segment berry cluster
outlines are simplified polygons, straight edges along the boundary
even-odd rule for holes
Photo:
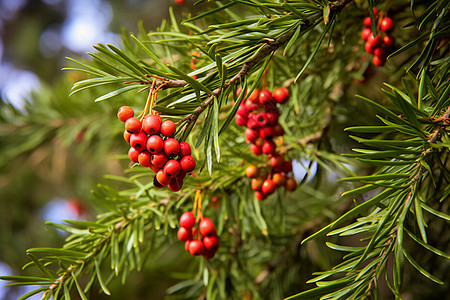
[[[378,11],[374,8],[373,10],[375,18],[376,28],[377,31],[374,38],[371,28],[371,21],[370,16],[366,17],[363,22],[365,27],[361,35],[362,38],[365,42],[365,51],[370,54],[374,55],[372,62],[377,66],[382,66],[385,64],[387,55],[389,51],[391,51],[394,46],[395,42],[394,38],[390,34],[394,29],[394,23],[392,19],[387,17],[383,18],[379,21],[378,15]]]
[[[256,88],[241,105],[238,109],[235,118],[236,123],[240,126],[246,126],[245,135],[246,142],[250,144],[250,149],[253,154],[258,155],[265,154],[270,161],[270,169],[265,173],[255,166],[250,166],[247,170],[247,176],[252,178],[252,187],[255,191],[255,195],[258,200],[263,200],[269,195],[273,193],[277,187],[285,186],[287,190],[292,191],[296,189],[296,183],[294,179],[288,175],[292,172],[292,162],[284,159],[283,155],[277,152],[276,145],[273,139],[284,134],[284,129],[278,121],[280,113],[277,104],[284,104],[289,98],[289,91],[285,88],[278,88],[272,93],[267,90],[258,91]]]
[[[141,166],[148,167],[157,174],[154,178],[154,186],[158,188],[162,188],[166,186],[172,191],[179,191],[183,184],[183,180],[188,172],[192,172],[196,166],[196,161],[191,155],[191,149],[189,144],[185,142],[180,142],[172,136],[176,133],[176,124],[170,120],[163,121],[159,115],[151,114],[142,119],[134,117],[134,112],[132,108],[128,106],[123,106],[119,110],[117,115],[119,119],[125,123],[125,127],[124,138],[131,146],[128,152],[128,156],[132,162],[138,162]]]
[[[196,219],[193,213],[189,212],[184,212],[179,220],[180,227],[177,233],[178,240],[185,242],[185,249],[191,254],[195,256],[201,255],[208,259],[213,258],[219,247],[219,242],[213,222],[209,218],[203,217],[198,226],[199,228],[195,227]]]

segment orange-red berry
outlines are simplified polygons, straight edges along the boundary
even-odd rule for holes
[[[123,122],[125,122],[130,118],[134,116],[134,112],[132,108],[128,106],[123,106],[118,109],[117,117]]]

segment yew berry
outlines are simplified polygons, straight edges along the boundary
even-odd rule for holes
[[[385,48],[377,47],[379,48],[375,48],[373,52],[374,55],[379,57],[379,58],[383,60],[384,59],[386,58],[386,53],[384,49]]]
[[[157,167],[161,168],[164,167],[164,166],[168,160],[168,159],[167,155],[163,152],[160,152],[152,155],[151,163]]]
[[[157,173],[160,169],[161,171],[161,168],[153,165],[154,164],[150,165],[150,169],[155,173]]]
[[[262,146],[262,152],[267,155],[274,155],[276,152],[276,147],[275,143],[271,140],[266,140]]]
[[[277,186],[285,186],[286,181],[286,177],[283,175],[279,173],[275,173],[274,175],[273,173],[272,179]]]
[[[389,36],[385,36],[383,39],[383,41],[386,47],[389,48],[393,47],[395,43],[395,39],[393,37]]]
[[[251,144],[250,147],[251,152],[256,155],[260,155],[262,154],[262,150],[261,147],[255,144]]]
[[[155,154],[161,152],[163,148],[163,142],[162,138],[158,135],[152,135],[147,139],[146,148],[150,153]]]
[[[372,54],[373,52],[373,47],[371,43],[370,42],[366,42],[365,45],[365,50],[367,53]]]
[[[214,225],[212,221],[208,218],[204,217],[199,224],[198,229],[201,235],[202,234],[204,236],[212,235],[216,235],[216,233]]]
[[[140,120],[139,119],[135,117],[130,117],[132,118],[127,119],[125,123],[125,130],[131,133],[137,133],[141,131],[142,124]]]
[[[128,152],[128,157],[129,157],[131,161],[136,162],[138,162],[139,151],[132,147],[131,147]]]
[[[218,250],[219,246],[219,240],[217,236],[205,236],[203,239],[203,243],[205,248],[210,251],[215,252]]]
[[[268,120],[265,112],[261,112],[256,114],[255,119],[257,123],[257,125],[262,127],[266,125],[268,122]]]
[[[368,38],[372,33],[371,29],[370,28],[366,28],[362,31],[361,35],[362,39],[366,41]]]
[[[273,137],[276,136],[276,132],[274,128],[275,127],[268,126],[267,127],[261,128],[259,131],[259,135],[263,140],[268,139]]]
[[[239,107],[236,112],[236,115],[238,115],[245,118],[247,117],[250,111],[248,110],[248,106],[246,105],[243,105],[239,106]]]
[[[270,163],[271,167],[275,168],[279,168],[283,166],[285,161],[283,156],[281,155],[275,155],[277,156],[272,156],[270,159]]]
[[[297,185],[297,184],[294,178],[289,177],[289,178],[286,179],[285,188],[288,191],[294,191],[296,189]]]
[[[371,26],[371,19],[369,15],[368,17],[364,18],[363,23],[366,28],[370,28]]]
[[[248,128],[246,128],[245,132],[245,136],[247,143],[252,143],[256,141],[259,137],[259,136],[258,132],[252,129]]]
[[[251,181],[251,188],[256,191],[261,190],[262,185],[263,183],[263,179],[261,178],[253,178]]]
[[[172,178],[176,176],[180,173],[181,169],[180,161],[179,163],[177,160],[171,159],[165,165],[163,169],[165,174],[169,177]]]
[[[190,172],[194,170],[196,166],[196,162],[194,158],[191,156],[183,156],[180,161],[181,167],[184,172]]]
[[[267,125],[272,126],[278,125],[279,113],[275,112],[267,112],[266,115],[267,121]]]
[[[156,176],[155,176],[153,181],[153,185],[157,188],[161,189],[165,187],[160,183],[158,182]]]
[[[144,150],[145,150],[145,146],[147,141],[147,137],[145,133],[141,131],[139,133],[135,133],[131,134],[130,139],[130,143],[131,147],[135,148],[136,150],[140,152]]]
[[[143,121],[142,128],[146,134],[153,135],[158,133],[160,129],[161,123],[162,121],[160,116],[158,115],[148,115]]]
[[[170,181],[171,178],[167,175],[165,173],[163,170],[163,168],[156,173],[156,178],[159,183],[163,186],[167,186]]]
[[[272,194],[275,190],[276,189],[276,185],[274,181],[270,179],[265,179],[263,183],[261,189],[261,190],[264,194],[268,195]]]
[[[255,191],[255,196],[257,200],[261,201],[266,199],[267,197],[267,195],[260,191]]]
[[[150,167],[151,165],[151,154],[148,152],[144,150],[145,151],[140,152],[138,157],[138,161],[140,165],[146,167]]]
[[[134,116],[134,112],[132,108],[128,106],[123,106],[118,109],[117,117],[123,122],[125,122],[130,118]]]
[[[175,0],[175,3],[178,5],[183,5],[185,1],[186,0]]]
[[[259,94],[259,100],[260,104],[265,105],[269,105],[274,102],[274,99],[271,92],[267,90],[261,90],[261,92]]]
[[[205,251],[205,249],[202,241],[198,240],[192,240],[189,245],[189,251],[191,255],[197,256],[203,254]]]
[[[255,88],[249,96],[248,95],[247,101],[252,102],[250,103],[255,103],[259,102],[259,90]]]
[[[191,149],[190,145],[186,142],[182,142],[180,143],[179,144],[180,149],[179,151],[179,155],[182,157],[186,156],[191,155]]]
[[[164,141],[164,151],[168,157],[173,156],[174,156],[178,155],[180,148],[179,142],[175,139],[173,138],[169,138]]]
[[[178,180],[176,177],[171,179],[168,185],[169,190],[174,191],[172,192],[177,192],[182,189],[183,182],[182,180]]]
[[[249,165],[246,169],[246,176],[250,178],[256,178],[258,176],[259,172],[259,170],[257,166],[255,165]]]
[[[131,133],[127,132],[129,131],[124,131],[123,136],[124,140],[129,143],[130,141]]]
[[[248,120],[246,126],[248,129],[252,129],[253,130],[257,128],[258,126],[258,124],[254,116],[256,115],[252,114],[249,114]]]
[[[277,88],[273,93],[273,97],[277,103],[282,104],[286,103],[289,98],[289,91],[285,88]]]
[[[392,31],[393,31],[394,27],[394,23],[392,19],[387,17],[382,19],[380,25],[380,29],[384,32],[388,33]]]
[[[288,173],[292,171],[292,162],[290,161],[285,161],[283,166],[282,168],[283,172]]]
[[[185,242],[189,240],[192,240],[192,234],[191,230],[184,227],[180,227],[178,230],[177,234],[177,238],[181,241],[183,241]]]
[[[382,66],[384,65],[386,61],[385,58],[380,57],[378,56],[374,56],[372,62],[373,60],[373,64],[377,66]]]
[[[187,173],[185,171],[181,170],[180,172],[175,178],[180,181],[184,181],[183,180],[186,176]]]
[[[207,250],[206,247],[204,253],[202,253],[202,256],[209,260],[210,259],[212,259],[215,255],[216,252],[214,251]]]
[[[275,136],[280,136],[284,135],[285,132],[283,126],[282,128],[281,124],[277,124],[272,128],[274,128],[275,134]]]
[[[374,37],[373,35],[369,35],[368,40],[367,38],[367,43],[370,43],[373,49],[382,45],[382,39],[377,35]]]
[[[161,134],[167,137],[170,137],[175,133],[176,129],[176,125],[173,121],[169,120],[165,120],[165,121],[161,123],[160,130]]]
[[[186,242],[185,240],[185,250],[189,252],[189,247],[191,240],[187,240]]]
[[[195,217],[193,213],[189,212],[184,212],[181,216],[179,220],[180,227],[181,226],[190,229],[195,225]]]
[[[246,126],[247,122],[248,122],[248,118],[237,114],[235,116],[235,121],[238,126]]]

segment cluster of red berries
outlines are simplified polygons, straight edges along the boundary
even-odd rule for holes
[[[259,172],[258,168],[254,166],[254,172],[251,172],[252,183],[252,187],[255,191],[255,195],[258,200],[263,200],[269,195],[273,193],[277,187],[285,186],[287,190],[292,191],[296,189],[296,181],[288,175],[292,172],[292,162],[284,159],[283,155],[277,152],[276,145],[273,139],[284,134],[284,129],[278,121],[280,113],[277,104],[285,104],[289,98],[289,91],[285,88],[278,88],[272,93],[268,90],[261,90],[255,89],[241,105],[238,109],[235,118],[236,123],[240,126],[246,126],[245,135],[246,142],[250,144],[250,149],[253,154],[258,155],[265,154],[270,161],[271,170],[262,176],[264,172]],[[273,178],[278,178],[276,184]]]
[[[370,16],[366,16],[363,22],[365,27],[361,35],[362,38],[365,42],[365,51],[370,54],[374,54],[372,62],[377,66],[382,66],[385,64],[387,55],[391,51],[395,44],[395,40],[390,34],[394,29],[394,23],[392,19],[387,17],[383,18],[379,21],[378,14],[378,10],[375,8],[373,8],[375,19],[376,27],[375,38],[373,35],[371,28],[371,20]]]
[[[213,222],[209,218],[203,217],[198,226],[199,228],[195,227],[196,219],[193,213],[189,212],[184,212],[181,216],[179,220],[180,227],[177,233],[178,240],[185,242],[185,249],[191,254],[195,256],[201,255],[208,259],[213,258],[219,247],[219,240]]]
[[[132,108],[128,106],[122,106],[119,110],[117,115],[119,119],[125,123],[124,138],[131,146],[128,152],[128,156],[132,162],[138,162],[141,166],[148,167],[157,174],[154,178],[154,186],[158,188],[162,188],[166,186],[172,191],[179,191],[183,184],[183,180],[188,172],[192,172],[196,166],[196,161],[191,155],[191,149],[189,144],[185,142],[180,142],[172,136],[176,133],[176,124],[170,120],[163,121],[159,115],[151,114],[145,117],[142,121],[138,118],[134,117],[134,112]]]

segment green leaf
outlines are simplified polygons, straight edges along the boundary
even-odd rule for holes
[[[88,300],[86,296],[78,282],[77,279],[73,273],[72,272],[72,276],[73,280],[75,283],[78,293],[82,300]]]
[[[435,215],[447,221],[450,221],[450,215],[444,213],[439,211],[435,210],[427,205],[423,202],[420,202],[421,207],[430,213]]]
[[[402,251],[404,255],[411,264],[413,266],[423,275],[432,281],[443,286],[444,282],[434,276],[420,266],[403,248]]]
[[[166,72],[169,74],[171,73],[169,68],[159,59],[157,55],[152,52],[151,49],[144,45],[138,38],[133,35],[131,35],[131,37],[142,50],[156,63]]]
[[[29,292],[25,294],[16,300],[23,300],[27,299],[32,296],[44,291],[48,290],[50,288],[46,287],[43,287],[36,289]]]
[[[98,264],[97,259],[94,259],[95,267],[96,274],[100,285],[103,292],[108,295],[111,295],[110,291],[107,288],[102,278],[101,271],[100,272],[99,262]]]
[[[215,152],[218,164],[219,162],[220,164],[220,155],[219,134],[219,123],[218,125],[219,119],[219,108],[218,99],[215,97],[213,100],[213,117],[212,132],[211,132],[214,144]]]
[[[43,253],[54,254],[63,256],[74,257],[78,257],[80,258],[85,257],[89,254],[84,252],[78,251],[70,250],[59,248],[32,248],[27,250],[27,253]]]
[[[27,253],[27,255],[34,263],[39,270],[50,279],[54,281],[56,278],[40,261],[36,256],[31,253]]]
[[[129,85],[106,94],[99,97],[94,100],[96,102],[98,102],[106,100],[132,90],[139,89],[143,87],[140,85]]]

